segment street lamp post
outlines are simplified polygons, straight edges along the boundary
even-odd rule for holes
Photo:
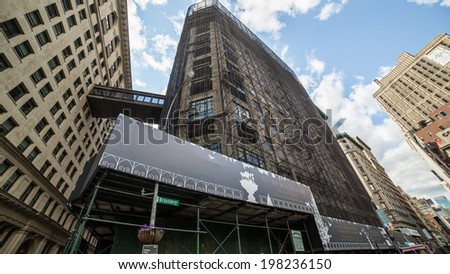
[[[166,131],[168,126],[169,116],[171,112],[173,106],[177,98],[185,84],[186,84],[187,80],[191,80],[194,76],[195,74],[193,70],[190,70],[188,74],[188,76],[183,82],[177,90],[173,98],[168,110],[164,121],[164,125],[163,130]]]

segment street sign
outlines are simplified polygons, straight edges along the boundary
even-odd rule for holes
[[[158,200],[157,201],[158,203],[172,206],[179,206],[179,200],[169,198],[160,196],[158,196]]]
[[[294,251],[298,252],[298,251],[302,252],[305,251],[303,242],[302,235],[301,231],[293,230],[291,230],[291,237],[294,249]]]

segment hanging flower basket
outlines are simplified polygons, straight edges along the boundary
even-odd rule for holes
[[[139,228],[138,233],[138,238],[142,244],[155,244],[159,242],[162,238],[165,233],[165,230],[144,224]]]

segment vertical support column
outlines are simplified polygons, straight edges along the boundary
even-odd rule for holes
[[[306,233],[309,244],[311,249],[311,253],[314,254],[314,249],[309,235],[304,219],[302,222]]]
[[[83,204],[78,216],[77,220],[75,224],[74,229],[71,233],[68,240],[67,241],[65,246],[64,247],[63,254],[68,254],[71,247],[73,243],[74,239],[76,235],[75,235],[78,228],[81,223],[82,218],[85,207],[85,204]]]
[[[200,254],[200,208],[197,208],[197,229],[196,242],[197,250],[197,254]]]
[[[292,240],[291,231],[289,223],[288,218],[286,218],[286,222],[288,231],[288,236],[290,237],[291,241],[291,246],[292,244],[294,254],[297,254],[296,250],[295,252],[295,247],[293,242]]]
[[[151,228],[153,225],[153,227],[155,226],[156,212],[157,208],[158,194],[159,188],[159,184],[160,183],[156,182],[153,195],[152,207],[151,211],[150,224]]]
[[[273,248],[271,242],[270,228],[268,223],[267,216],[266,214],[265,219],[267,231],[268,240],[270,252],[270,254],[273,254]]]
[[[238,244],[238,248],[239,254],[242,254],[241,245],[240,237],[240,233],[239,220],[238,211],[236,211],[236,229]]]
[[[87,221],[83,216],[80,224],[75,233],[74,238],[72,245],[68,250],[69,255],[70,254],[74,254],[76,251],[78,247],[80,239],[81,238],[84,231]],[[106,175],[106,171],[99,180],[93,191],[92,195],[91,195],[88,207],[86,211],[85,217],[89,217],[89,215],[97,195],[100,183],[101,183]]]
[[[40,239],[35,250],[34,249],[34,254],[41,254],[44,248],[48,241],[46,238],[41,238],[43,239]]]

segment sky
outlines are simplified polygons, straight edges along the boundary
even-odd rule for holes
[[[227,0],[221,0],[222,4],[230,10],[283,60],[292,68],[318,107],[332,110],[333,120],[346,119],[338,130],[360,138],[371,147],[374,154],[393,181],[411,196],[430,198],[445,194],[450,199],[450,193],[441,187],[438,179],[431,173],[428,165],[403,140],[399,128],[380,107],[371,95],[379,88],[372,80],[385,76],[397,63],[396,58],[404,51],[414,55],[440,33],[450,33],[450,0]],[[165,94],[178,42],[188,7],[199,0],[128,0],[128,8],[133,89],[155,93]]]

